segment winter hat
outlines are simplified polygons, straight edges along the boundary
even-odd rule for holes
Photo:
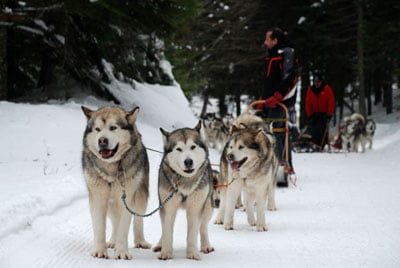
[[[323,79],[323,78],[322,74],[318,71],[317,71],[315,72],[314,73],[313,78],[314,82],[322,81]]]

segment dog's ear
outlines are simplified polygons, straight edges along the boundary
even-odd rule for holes
[[[166,142],[167,142],[170,135],[170,133],[161,128],[160,127],[161,134],[162,132],[163,140],[164,144],[166,144]]]
[[[195,127],[194,130],[195,130],[200,133],[200,130],[202,125],[202,121],[200,119],[198,123]]]
[[[255,136],[255,141],[262,143],[263,142],[267,143],[268,145],[270,144],[270,140],[268,139],[267,135],[262,128],[258,128],[257,131],[256,135]]]
[[[231,135],[232,134],[240,130],[239,126],[238,128],[235,124],[233,125],[232,125],[231,129],[230,133],[231,131]]]
[[[248,127],[246,124],[242,123],[240,123],[240,127],[238,128],[243,129],[249,128]]]
[[[140,109],[138,106],[136,107],[131,111],[127,113],[126,117],[128,121],[130,124],[134,124],[137,118],[137,115]]]
[[[93,111],[88,108],[84,106],[81,106],[81,108],[83,112],[87,118],[88,119],[90,119],[94,112],[95,111]]]

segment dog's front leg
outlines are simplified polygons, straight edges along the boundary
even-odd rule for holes
[[[198,253],[197,240],[200,224],[200,215],[201,205],[196,204],[191,207],[187,208],[187,249],[186,253],[188,259],[200,260],[200,257]]]
[[[225,213],[226,205],[226,191],[227,193],[226,187],[223,187],[220,191],[220,202],[217,216],[215,221],[213,222],[216,224],[223,224],[224,217]]]
[[[151,244],[146,241],[144,237],[143,218],[138,216],[134,216],[134,243],[136,248],[140,248],[147,249],[151,248]],[[147,205],[147,195],[138,191],[137,191],[134,198],[134,207],[136,211],[140,214],[142,214],[146,213]]]
[[[94,247],[91,253],[92,257],[104,258],[108,258],[106,243],[106,221],[108,202],[110,192],[109,188],[106,187],[98,189],[102,186],[95,185],[95,186],[88,185],[89,193],[89,201],[92,223],[94,235]]]
[[[235,181],[234,181],[227,187],[226,200],[225,212],[224,219],[224,229],[227,230],[233,230],[233,219],[236,201],[239,196],[241,192],[242,187],[242,183],[239,179]]]
[[[201,248],[201,252],[205,253],[206,254],[211,252],[215,249],[210,245],[208,233],[208,224],[211,218],[213,209],[211,205],[211,200],[207,199],[200,219],[201,221],[200,230]]]
[[[244,198],[245,208],[247,216],[247,219],[250,226],[254,226],[256,225],[256,221],[254,215],[254,208],[255,198],[255,194],[247,191],[244,191]]]
[[[177,211],[178,207],[177,198],[173,198],[160,212],[161,217],[163,217],[162,224],[162,229],[161,248],[161,252],[158,257],[161,260],[173,259],[173,250],[172,246],[173,242],[173,229]]]
[[[119,201],[119,206],[121,209],[120,213],[121,217],[120,217],[116,240],[115,249],[115,259],[123,259],[128,260],[132,259],[132,255],[129,253],[128,248],[128,237],[129,229],[132,217],[130,213],[126,210],[125,206],[122,203],[122,201]],[[132,197],[132,193],[127,191],[127,204],[131,207],[133,207]]]
[[[268,231],[267,226],[265,222],[265,215],[266,195],[266,190],[268,189],[257,189],[256,191],[256,195],[257,219],[257,225],[256,227],[257,231]]]

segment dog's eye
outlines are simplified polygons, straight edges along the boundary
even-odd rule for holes
[[[193,145],[189,148],[192,150],[193,150],[197,147],[194,145]]]
[[[249,148],[254,149],[255,149],[255,150],[259,148],[259,145],[256,143],[251,143],[249,146]]]
[[[109,130],[110,128],[110,131],[113,131],[117,129],[117,127],[115,126],[110,126]]]
[[[182,152],[182,149],[180,148],[176,148],[177,151]]]
[[[238,147],[240,151],[242,149],[245,147],[241,145]]]
[[[99,129],[101,128],[96,127],[95,130],[98,132],[102,131]]]

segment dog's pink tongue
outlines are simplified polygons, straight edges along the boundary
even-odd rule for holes
[[[237,161],[235,161],[231,163],[231,166],[233,170],[239,170],[239,164],[241,164]]]
[[[108,150],[104,149],[100,151],[100,155],[101,154],[103,158],[107,158],[111,156],[112,152],[112,150]]]

